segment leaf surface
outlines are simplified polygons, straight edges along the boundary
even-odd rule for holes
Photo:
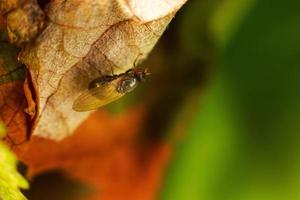
[[[132,0],[128,1],[120,0],[83,0],[73,0],[63,1],[57,0],[50,2],[46,11],[49,21],[48,25],[32,45],[28,45],[21,55],[21,60],[29,69],[36,96],[37,108],[33,135],[59,140],[73,133],[80,123],[89,116],[90,112],[79,113],[72,110],[72,105],[75,99],[87,88],[90,81],[100,76],[123,73],[133,67],[134,63],[144,59],[154,46],[177,10],[181,7],[186,0],[169,1],[157,0],[153,1],[147,0],[140,1]]]

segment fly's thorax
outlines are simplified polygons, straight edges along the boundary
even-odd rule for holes
[[[138,68],[134,68],[130,69],[124,73],[116,75],[107,76],[103,76],[95,79],[91,82],[90,83],[88,89],[91,90],[95,88],[101,87],[105,87],[108,85],[114,85],[117,92],[121,94],[125,94],[132,91],[132,90],[136,88],[139,82],[143,82],[145,79],[149,74],[146,69]]]
[[[138,82],[137,78],[133,75],[126,74],[128,75],[123,77],[122,77],[120,81],[118,82],[117,87],[118,88],[116,88],[119,93],[124,94],[130,92],[137,87],[138,83]]]

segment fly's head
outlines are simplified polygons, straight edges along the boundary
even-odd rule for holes
[[[146,78],[151,74],[149,73],[147,68],[144,69],[140,68],[135,68],[134,70],[133,68],[133,73],[135,78],[140,82],[142,82],[146,80]]]

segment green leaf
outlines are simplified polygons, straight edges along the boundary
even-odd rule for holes
[[[300,1],[294,0],[283,1],[269,0],[255,1],[257,2],[237,27],[236,24],[233,31],[231,27],[222,27],[226,24],[218,24],[218,31],[224,30],[224,33],[216,33],[223,46],[223,40],[226,44],[223,53],[215,69],[216,73],[211,86],[206,88],[198,105],[194,107],[197,112],[187,131],[187,136],[182,143],[176,147],[176,155],[167,174],[166,185],[162,194],[162,200],[261,200],[275,200],[300,199],[299,185],[300,181],[300,125],[299,121],[300,111],[300,40],[299,11]],[[227,18],[226,14],[231,16],[236,15],[223,12],[223,21]],[[235,22],[241,19],[231,19]]]
[[[4,128],[4,127],[1,123],[0,121],[0,138],[1,138],[5,135]]]
[[[243,21],[254,6],[256,4],[256,0],[226,0],[218,3],[217,7],[213,14],[211,18],[210,28],[214,37],[214,38],[220,46],[220,47],[224,47],[230,40],[233,37],[237,30],[239,26]]]
[[[0,199],[3,200],[24,200],[26,199],[24,195],[20,192],[19,188],[26,189],[30,188],[28,183],[19,173],[16,168],[17,164],[17,160],[14,154],[2,143],[0,143]],[[4,136],[4,130],[3,126],[0,125],[0,136]]]
[[[168,172],[166,186],[161,198],[163,200],[196,200],[203,199],[207,200],[220,198],[214,198],[215,194],[212,192],[217,183],[221,181],[222,175],[226,168],[230,168],[231,163],[238,157],[239,142],[237,133],[241,131],[241,127],[236,124],[242,124],[241,120],[238,116],[238,111],[233,109],[235,104],[225,80],[220,79],[207,89],[209,89],[205,96],[202,96],[200,104],[193,106],[196,113],[187,130],[188,134],[184,140],[176,146],[176,156]]]

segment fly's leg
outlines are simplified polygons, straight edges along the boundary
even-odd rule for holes
[[[114,72],[114,67],[112,67],[114,66],[110,67],[111,71],[111,76],[115,75]]]
[[[135,59],[134,63],[133,64],[134,69],[135,68],[139,65],[140,61],[139,59],[143,54],[144,53],[139,53]]]

